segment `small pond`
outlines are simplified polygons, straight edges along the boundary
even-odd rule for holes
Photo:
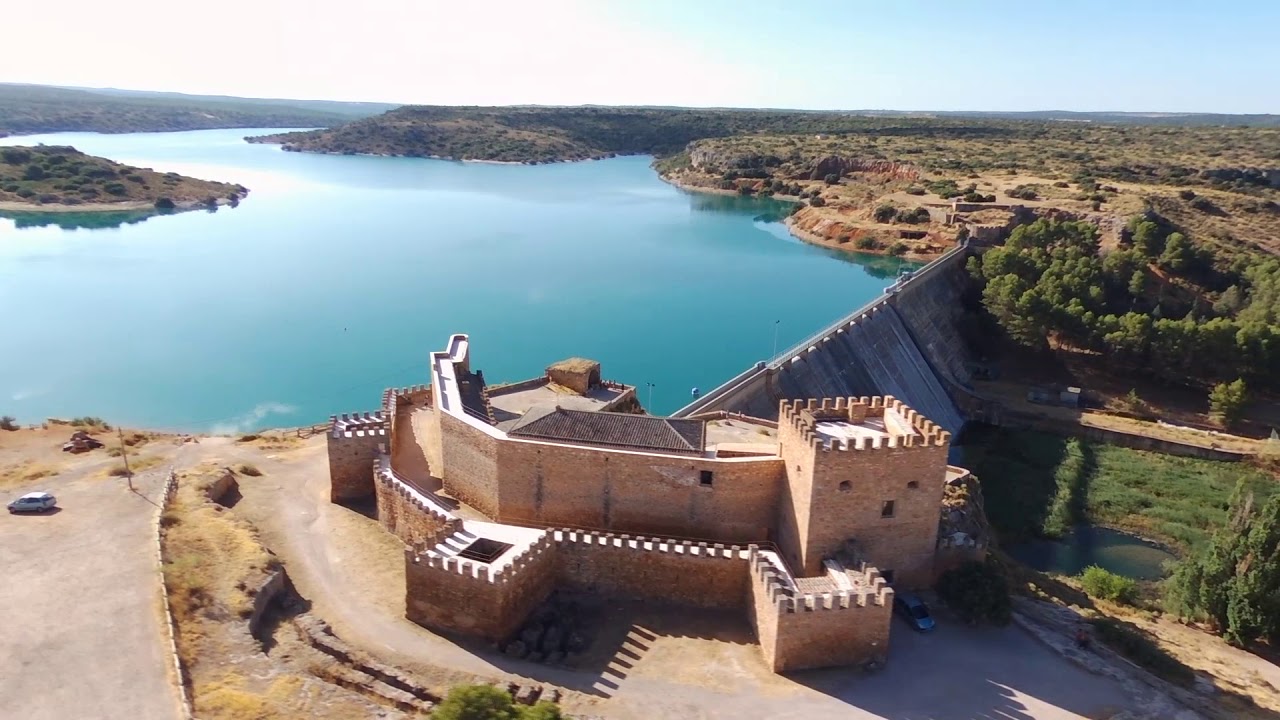
[[[1103,527],[1082,525],[1058,540],[1038,540],[1010,546],[1007,551],[1013,558],[1039,571],[1069,575],[1077,575],[1089,566],[1096,565],[1117,574],[1141,580],[1161,579],[1163,562],[1177,559],[1173,554],[1156,545],[1129,534]]]

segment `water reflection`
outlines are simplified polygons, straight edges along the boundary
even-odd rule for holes
[[[150,209],[144,210],[66,212],[62,211],[22,211],[0,210],[0,218],[12,220],[17,229],[26,229],[48,227],[55,227],[65,230],[87,229],[91,230],[118,228],[122,226],[140,223],[154,216],[168,213]]]

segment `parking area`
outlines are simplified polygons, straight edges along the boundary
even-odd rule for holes
[[[178,715],[179,707],[164,633],[153,526],[164,469],[151,470],[135,479],[137,493],[129,491],[123,479],[107,477],[103,471],[110,461],[101,453],[72,460],[56,475],[3,487],[4,503],[30,490],[45,490],[57,495],[59,510],[37,515],[0,514],[0,617],[0,717],[28,720],[64,720],[68,718],[125,718],[143,720],[167,720]]]

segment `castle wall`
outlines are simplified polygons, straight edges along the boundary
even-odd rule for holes
[[[440,426],[441,438],[442,480],[445,491],[491,518],[498,518],[498,482],[499,472],[498,459],[500,440],[472,426],[448,413],[437,410],[436,419]]]
[[[407,545],[432,544],[455,530],[458,520],[443,513],[418,499],[404,486],[379,473],[375,480],[378,519],[385,529],[395,535]]]
[[[545,537],[517,559],[514,564],[493,574],[486,564],[454,558],[439,558],[416,554],[413,549],[406,549],[406,616],[409,620],[435,630],[473,635],[495,643],[503,642],[519,628],[531,612],[551,593],[555,580],[555,549]]]
[[[776,640],[772,657],[766,655],[766,662],[770,662],[775,673],[834,666],[862,665],[871,661],[883,663],[887,657],[892,606],[892,590],[886,590],[887,600],[869,600],[864,606],[849,598],[825,597],[811,598],[812,602],[802,605],[798,599],[796,608],[784,608],[777,616]]]
[[[622,528],[632,533],[659,534],[743,542],[767,538],[773,523],[783,468],[777,459],[708,460],[703,458],[649,455],[590,448],[502,441],[497,470],[502,480],[498,520],[597,528]],[[702,484],[702,471],[712,472],[710,487]]]
[[[345,502],[365,498],[374,495],[373,466],[381,445],[385,446],[389,439],[385,421],[380,421],[381,415],[373,416],[365,412],[364,417],[353,420],[352,414],[331,418],[331,428],[327,436],[327,443],[330,477],[330,498],[332,502]]]
[[[557,547],[557,580],[560,585],[585,592],[653,600],[700,607],[739,609],[748,590],[747,558],[741,548],[717,544],[668,542],[657,539],[623,535],[616,536],[567,531],[553,531]]]

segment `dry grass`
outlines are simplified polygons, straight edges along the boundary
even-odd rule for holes
[[[166,526],[163,539],[165,580],[178,629],[179,654],[188,668],[200,663],[203,641],[209,637],[208,627],[232,619],[246,618],[252,611],[253,599],[251,591],[260,586],[268,574],[276,568],[276,562],[261,544],[252,525],[208,501],[201,487],[208,485],[207,476],[221,473],[211,470],[194,477],[182,477],[178,495],[161,520]]]
[[[2,468],[0,468],[0,488],[26,484],[42,478],[56,476],[59,471],[51,466],[27,460],[20,463]]]
[[[127,469],[123,463],[109,467],[105,472],[107,476],[114,477],[125,477],[131,473],[135,475],[139,473],[162,464],[164,459],[157,456],[146,456],[139,457],[129,456]]]
[[[304,693],[305,679],[294,675],[284,675],[277,677],[261,690],[251,689],[252,681],[234,673],[227,673],[221,679],[199,685],[194,701],[197,716],[214,720],[285,720],[300,717],[299,703]]]

